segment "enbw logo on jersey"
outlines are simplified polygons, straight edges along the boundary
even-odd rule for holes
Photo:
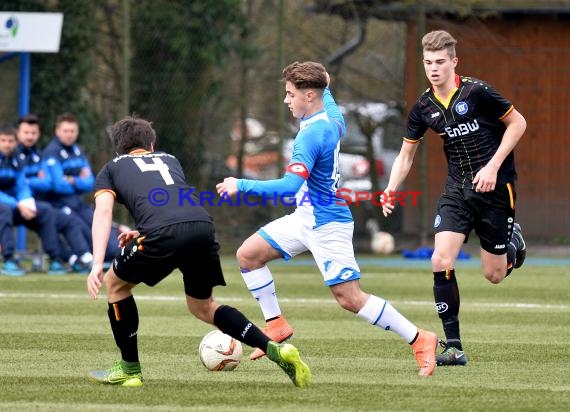
[[[455,127],[446,127],[444,129],[448,136],[452,138],[466,135],[479,129],[479,125],[476,118],[473,122],[469,122],[457,124]]]
[[[460,115],[464,115],[468,110],[468,104],[463,101],[461,101],[457,103],[455,107],[455,111]]]

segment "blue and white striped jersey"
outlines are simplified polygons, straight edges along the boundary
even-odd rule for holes
[[[306,226],[317,228],[331,222],[352,222],[352,215],[345,200],[337,195],[338,183],[340,178],[339,161],[340,139],[345,135],[345,124],[344,119],[329,89],[325,88],[323,96],[324,109],[306,118],[301,118],[300,127],[293,145],[293,152],[284,177],[278,180],[262,181],[242,179],[238,179],[238,190],[245,192],[252,192],[260,195],[275,194],[295,193],[297,208],[295,212],[303,221]]]

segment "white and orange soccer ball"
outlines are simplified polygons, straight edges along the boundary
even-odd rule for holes
[[[235,369],[239,364],[243,355],[243,348],[241,342],[224,333],[219,330],[214,330],[205,335],[201,341],[198,349],[200,360],[207,369],[211,371],[230,371]]]
[[[371,245],[371,251],[376,254],[387,255],[393,252],[395,248],[395,239],[390,233],[386,232],[377,232],[372,235],[371,242],[370,247]]]

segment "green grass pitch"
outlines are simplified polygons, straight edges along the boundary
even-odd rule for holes
[[[191,317],[186,310],[180,273],[175,273],[153,289],[141,284],[135,291],[140,315],[139,342],[145,385],[141,388],[126,388],[93,384],[87,378],[88,370],[111,366],[118,356],[109,328],[104,295],[94,302],[87,297],[84,275],[53,276],[34,274],[19,278],[0,277],[0,410],[77,411],[476,411],[570,411],[570,269],[567,265],[535,264],[530,262],[499,285],[492,285],[483,278],[477,265],[459,265],[457,270],[462,302],[461,310],[462,334],[469,362],[466,367],[436,368],[435,375],[428,378],[417,377],[417,366],[409,346],[393,333],[370,326],[354,315],[340,309],[322,282],[321,275],[308,258],[272,265],[283,311],[296,330],[292,340],[313,370],[313,385],[306,389],[295,388],[277,366],[266,359],[254,362],[247,360],[250,349],[246,346],[244,359],[234,372],[209,372],[201,364],[197,354],[198,341],[212,328]],[[410,265],[385,265],[389,260],[366,260],[362,263],[362,288],[385,298],[417,325],[442,333],[440,321],[433,308],[432,277],[428,262]],[[217,301],[238,307],[253,321],[263,325],[260,309],[245,287],[232,258],[224,260],[228,286],[214,290]]]

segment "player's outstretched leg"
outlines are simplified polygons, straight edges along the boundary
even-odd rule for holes
[[[278,364],[285,372],[297,387],[306,387],[310,385],[312,377],[309,367],[303,361],[300,356],[298,349],[294,346],[288,343],[282,344],[276,342],[270,341],[267,347],[267,354],[268,358]]]
[[[293,329],[284,317],[281,315],[275,319],[268,322],[266,327],[262,328],[262,332],[266,335],[273,341],[280,343],[292,337],[293,333]],[[252,360],[256,360],[264,356],[265,354],[261,349],[257,348],[251,353],[250,358]]]
[[[419,329],[417,338],[412,345],[412,348],[418,364],[420,368],[419,373],[420,376],[427,376],[432,375],[436,365],[436,352],[438,341],[437,335],[435,333],[428,331]]]
[[[444,341],[440,339],[439,343],[444,349],[442,353],[437,354],[436,358],[436,362],[437,366],[464,366],[468,363],[468,359],[464,351],[457,348],[449,345]]]
[[[127,387],[139,387],[143,386],[143,380],[139,362],[126,362],[121,360],[116,362],[113,367],[107,370],[98,370],[90,372],[89,375],[90,379],[98,383],[107,384],[119,385]]]

